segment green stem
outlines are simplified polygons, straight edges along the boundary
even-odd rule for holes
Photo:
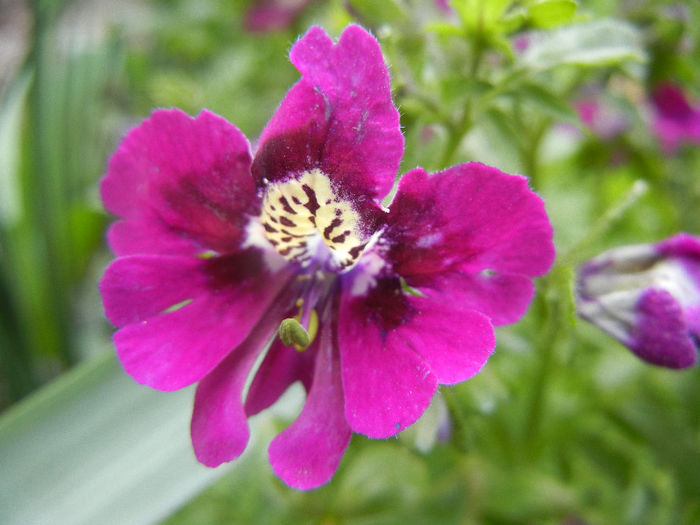
[[[541,449],[541,441],[542,425],[547,409],[547,395],[554,366],[556,350],[566,333],[565,329],[567,312],[562,299],[568,295],[568,290],[557,289],[564,283],[570,283],[570,278],[566,266],[557,265],[543,281],[538,298],[539,316],[544,322],[537,345],[538,355],[538,366],[532,384],[532,390],[526,412],[525,426],[523,436],[527,458],[534,459]]]

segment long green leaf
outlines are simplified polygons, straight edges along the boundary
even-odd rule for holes
[[[10,410],[0,418],[0,524],[146,524],[161,520],[231,468],[208,469],[195,461],[189,438],[189,421],[193,392],[191,388],[171,393],[158,392],[137,384],[125,374],[111,351],[107,351],[97,358],[81,365]]]

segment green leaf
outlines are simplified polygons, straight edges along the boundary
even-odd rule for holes
[[[530,20],[535,27],[546,29],[556,27],[571,22],[574,16],[578,4],[572,0],[542,0],[531,5],[528,9]]]
[[[575,25],[533,35],[531,42],[522,57],[521,64],[525,67],[534,71],[549,69],[562,65],[598,66],[619,64],[628,61],[644,62],[646,58],[640,30],[630,24],[618,20],[607,19]]]
[[[193,455],[189,435],[189,422],[193,393],[192,387],[171,393],[158,392],[137,384],[125,374],[111,350],[76,368],[4,414],[0,420],[0,522],[6,525],[63,523],[80,524],[127,523],[131,524],[152,523],[161,520],[227,471],[229,467],[209,469],[197,463]]]

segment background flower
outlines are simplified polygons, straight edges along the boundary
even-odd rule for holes
[[[577,308],[579,314],[617,339],[641,358],[650,363],[671,368],[683,368],[693,365],[697,359],[697,342],[700,335],[700,239],[686,234],[679,234],[664,241],[654,244],[628,246],[607,251],[584,264],[578,269]]]

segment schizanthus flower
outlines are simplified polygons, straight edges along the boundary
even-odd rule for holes
[[[686,234],[679,234],[658,243],[627,246],[607,251],[580,266],[578,272],[577,310],[580,315],[623,343],[642,359],[653,364],[670,368],[683,368],[693,365],[697,359],[697,346],[700,335],[700,239]]]
[[[237,128],[206,110],[194,119],[177,110],[159,110],[127,135],[111,159],[101,190],[106,208],[121,218],[109,230],[109,243],[118,256],[100,282],[107,316],[119,329],[113,338],[123,367],[139,382],[161,390],[174,390],[198,382],[191,427],[194,450],[200,462],[213,467],[239,456],[248,442],[247,418],[273,404],[292,382],[301,381],[308,394],[298,419],[271,442],[269,454],[274,471],[289,485],[307,490],[326,482],[333,475],[354,431],[375,438],[391,437],[418,420],[440,384],[454,384],[477,374],[495,347],[493,325],[515,322],[525,311],[534,292],[531,278],[546,272],[553,260],[552,231],[541,200],[528,189],[527,180],[472,162],[432,175],[419,168],[404,175],[388,211],[379,202],[392,188],[404,149],[398,113],[392,102],[389,78],[377,41],[359,26],[349,26],[336,44],[319,28],[313,28],[291,49],[290,58],[301,74],[262,133],[253,162],[247,140]],[[245,394],[243,389],[258,357],[271,343]]]
[[[674,153],[683,143],[700,144],[700,108],[691,106],[681,88],[670,82],[665,82],[655,88],[652,97],[653,107],[655,112],[653,126],[654,131],[661,142],[661,146],[665,153],[670,154]]]

